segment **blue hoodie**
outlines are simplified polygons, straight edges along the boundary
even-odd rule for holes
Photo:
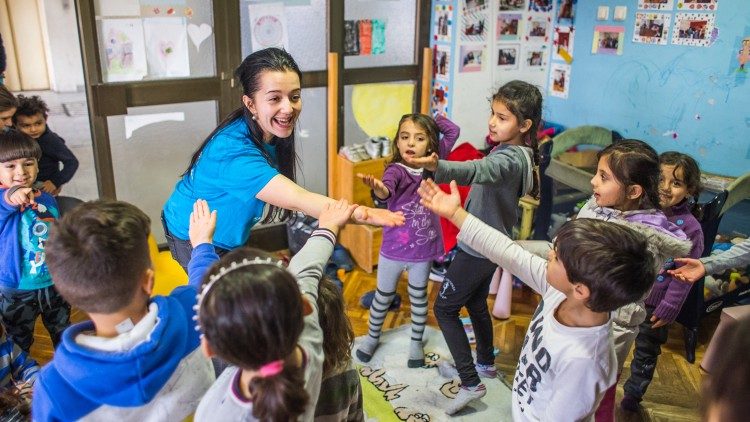
[[[202,358],[199,346],[200,342],[193,318],[197,292],[204,274],[208,268],[218,258],[211,244],[202,244],[194,249],[189,267],[190,280],[187,286],[178,287],[168,296],[156,296],[152,300],[158,307],[157,322],[147,339],[126,352],[107,352],[93,349],[76,343],[76,335],[95,330],[93,323],[89,321],[71,326],[64,333],[51,363],[44,367],[35,386],[33,405],[33,419],[38,421],[59,420],[78,420],[88,415],[95,419],[121,419],[125,417],[143,419],[181,419],[193,413],[201,397],[213,381],[213,369],[209,361],[203,359],[209,370],[207,378],[205,368],[195,368],[195,361]],[[175,403],[179,401],[179,407],[192,406],[185,415],[178,415],[161,406],[165,400]],[[190,387],[195,397],[165,396],[178,387]],[[177,379],[169,380],[178,372]]]

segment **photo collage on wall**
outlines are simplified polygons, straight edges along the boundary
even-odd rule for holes
[[[496,25],[493,63],[496,69],[501,71],[521,69],[533,71],[546,72],[550,54],[549,43],[552,38],[552,22],[554,2],[560,0],[498,0],[498,8],[493,12]]]
[[[454,57],[453,56],[451,43],[453,39],[455,17],[452,3],[446,2],[435,2],[433,12],[433,82],[431,100],[431,110],[432,114],[439,114],[447,116],[449,108],[449,95],[448,90],[451,80],[451,75]]]
[[[381,19],[365,19],[361,20],[346,20],[344,23],[344,56],[358,56],[379,55],[385,53],[386,41],[385,33],[386,21]]]
[[[645,11],[636,13],[632,42],[659,45],[666,45],[669,38],[669,32],[671,26],[671,43],[675,45],[698,46],[705,47],[711,45],[717,36],[715,28],[715,12],[718,7],[719,0],[649,0],[638,0],[638,8]],[[676,10],[683,11],[672,15],[671,11]]]
[[[460,43],[458,58],[459,62],[458,73],[479,72],[484,70],[487,65],[488,59],[487,47],[490,35],[489,34],[491,27],[489,19],[488,6],[489,0],[462,0],[460,5],[461,13]]]
[[[549,75],[548,86],[549,94],[556,97],[566,99],[568,98],[570,81],[571,67],[574,55],[574,42],[576,10],[578,6],[578,0],[554,0],[553,15],[547,36],[552,37],[553,45],[552,62]],[[529,36],[534,36],[533,31],[529,31]]]

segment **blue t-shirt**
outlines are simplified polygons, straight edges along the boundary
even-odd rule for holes
[[[44,288],[53,284],[50,274],[45,263],[45,244],[47,240],[51,223],[59,217],[57,209],[48,207],[40,202],[34,208],[28,207],[22,212],[20,222],[18,226],[22,257],[21,268],[21,276],[18,287],[19,290],[32,290]]]
[[[178,238],[188,240],[189,216],[197,199],[205,199],[211,209],[217,210],[217,226],[213,241],[214,245],[227,249],[233,249],[245,244],[250,235],[250,230],[262,217],[265,203],[255,197],[272,178],[279,174],[278,170],[268,161],[250,138],[249,129],[243,118],[238,118],[216,133],[208,143],[190,172],[178,181],[172,194],[165,204],[164,215],[169,231]],[[274,164],[276,160],[275,146],[263,144]]]

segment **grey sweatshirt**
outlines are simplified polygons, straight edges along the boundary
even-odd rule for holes
[[[462,162],[440,160],[435,175],[435,182],[440,183],[447,183],[454,179],[458,185],[472,186],[464,206],[466,210],[490,226],[509,236],[512,232],[512,228],[518,220],[518,199],[530,191],[533,183],[533,168],[530,148],[511,145],[498,146],[482,159]],[[481,254],[459,239],[459,247],[474,256],[481,258]]]
[[[750,265],[750,237],[742,242],[733,246],[728,250],[722,253],[699,259],[704,265],[707,274],[714,274],[719,273],[727,269],[746,265]]]

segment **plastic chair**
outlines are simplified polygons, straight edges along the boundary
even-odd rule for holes
[[[169,295],[174,288],[182,285],[186,285],[188,280],[187,275],[180,265],[172,257],[170,251],[159,251],[153,234],[150,234],[148,238],[149,251],[155,275],[155,281],[152,296],[161,295]]]

